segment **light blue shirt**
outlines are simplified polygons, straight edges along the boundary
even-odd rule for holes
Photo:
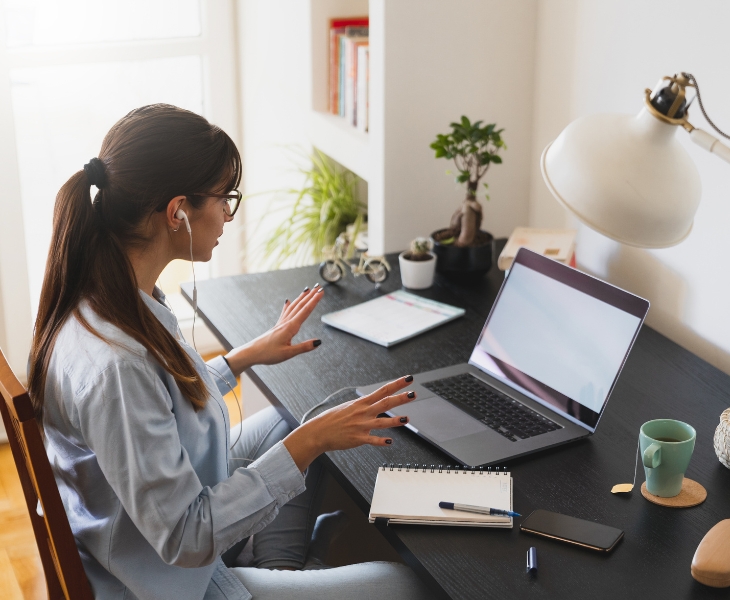
[[[179,390],[173,378],[135,340],[94,313],[84,302],[80,313],[109,343],[92,334],[72,317],[62,326],[53,351],[46,379],[44,423],[47,451],[79,551],[96,599],[249,599],[251,595],[223,564],[219,556],[236,542],[264,528],[277,514],[281,506],[304,490],[304,477],[281,442],[247,468],[234,465],[229,469],[229,416],[222,396],[229,386],[211,374],[197,352],[182,339],[176,317],[164,304],[164,294],[155,288],[155,299],[141,292],[146,305],[189,354],[211,394],[205,407],[197,412]],[[235,378],[221,356],[208,364],[235,387]]]

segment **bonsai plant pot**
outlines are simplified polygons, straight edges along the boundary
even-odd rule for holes
[[[492,267],[494,237],[489,233],[481,229],[477,235],[478,245],[467,247],[457,247],[452,244],[444,245],[438,240],[451,237],[449,228],[436,230],[431,236],[434,246],[433,250],[437,258],[436,271],[441,274],[452,279],[465,282],[483,277]]]
[[[433,283],[437,261],[437,257],[433,252],[429,252],[430,259],[420,261],[412,260],[406,257],[411,252],[402,252],[399,256],[401,278],[403,286],[410,289],[425,289],[430,287]]]

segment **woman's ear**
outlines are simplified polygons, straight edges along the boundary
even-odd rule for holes
[[[184,221],[179,217],[177,215],[178,211],[181,210],[188,212],[186,209],[188,204],[186,196],[176,196],[170,200],[166,208],[166,220],[169,228],[176,231]]]

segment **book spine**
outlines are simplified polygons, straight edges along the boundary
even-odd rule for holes
[[[357,129],[363,132],[367,132],[368,128],[369,97],[369,49],[368,45],[362,45],[358,48],[357,67],[357,89],[356,112],[356,124]]]
[[[346,38],[345,47],[345,71],[346,75],[345,88],[345,117],[348,123],[354,125],[355,115],[356,59],[356,44],[352,38]]]
[[[329,75],[329,105],[328,109],[331,114],[338,114],[338,101],[339,79],[339,36],[344,30],[341,28],[332,28],[330,31],[330,43],[329,66],[328,77]]]
[[[345,34],[338,36],[339,40],[339,44],[338,93],[338,115],[344,117],[345,115],[345,89],[346,63],[345,58],[347,38]]]

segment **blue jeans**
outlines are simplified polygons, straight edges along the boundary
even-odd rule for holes
[[[285,567],[301,569],[304,565],[312,532],[317,516],[323,490],[322,482],[323,472],[318,460],[309,467],[306,476],[306,491],[283,506],[276,518],[253,538],[253,567],[237,567],[230,570],[253,595],[254,600],[323,599],[347,598],[351,600],[368,599],[378,597],[393,597],[402,600],[413,600],[430,597],[426,588],[408,566],[385,562],[371,562],[329,569],[302,571],[270,570]],[[270,407],[253,415],[231,430],[231,439],[235,440],[241,435],[231,451],[230,471],[249,464],[290,433],[291,429],[275,409]],[[247,542],[247,537],[223,554],[224,563],[230,567]]]
[[[308,468],[305,480],[306,490],[283,506],[274,520],[264,529],[255,535],[253,541],[253,567],[276,568],[286,567],[301,569],[304,565],[313,528],[317,517],[323,491],[322,480],[322,468],[317,460]],[[261,456],[291,432],[291,428],[272,406],[247,418],[231,430],[231,439],[236,440],[240,436],[230,453],[229,472],[249,464]],[[230,567],[247,542],[246,537],[223,554],[223,562]]]

